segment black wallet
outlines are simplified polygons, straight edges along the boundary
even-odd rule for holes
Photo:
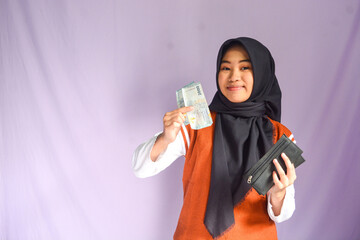
[[[277,159],[281,166],[286,173],[286,166],[284,161],[281,157],[281,153],[285,153],[296,168],[306,160],[300,155],[304,152],[284,134],[270,149],[254,166],[245,173],[244,178],[259,194],[264,195],[268,192],[270,188],[274,185],[272,175],[273,171],[277,172],[274,164],[273,163],[273,159]]]

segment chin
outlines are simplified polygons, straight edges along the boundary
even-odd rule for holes
[[[236,99],[227,99],[230,101],[234,103],[240,103],[245,101],[246,100]]]
[[[231,102],[236,103],[240,103],[244,102],[250,98],[231,98],[227,97],[227,99]]]

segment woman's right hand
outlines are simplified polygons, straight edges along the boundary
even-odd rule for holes
[[[163,118],[163,129],[162,138],[163,136],[165,142],[169,144],[175,140],[181,128],[181,125],[184,123],[185,119],[185,114],[188,112],[193,110],[193,107],[183,107],[170,112],[166,113]]]
[[[163,118],[163,131],[157,138],[151,151],[150,156],[152,161],[156,161],[156,160],[161,153],[167,148],[168,144],[172,143],[176,138],[181,128],[181,125],[184,123],[185,119],[185,114],[190,111],[191,111],[195,108],[191,107],[183,107],[170,112],[166,113]]]

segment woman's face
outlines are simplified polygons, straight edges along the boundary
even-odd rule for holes
[[[246,51],[243,47],[235,45],[235,46],[229,48],[225,54],[222,59],[218,76],[218,83],[221,91],[224,96],[230,101],[236,103],[244,102],[250,97],[253,87],[253,74],[252,65],[249,57]]]

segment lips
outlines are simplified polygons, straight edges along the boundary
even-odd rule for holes
[[[227,86],[227,89],[230,91],[238,91],[246,87],[244,86],[239,86],[241,85],[237,86]]]

